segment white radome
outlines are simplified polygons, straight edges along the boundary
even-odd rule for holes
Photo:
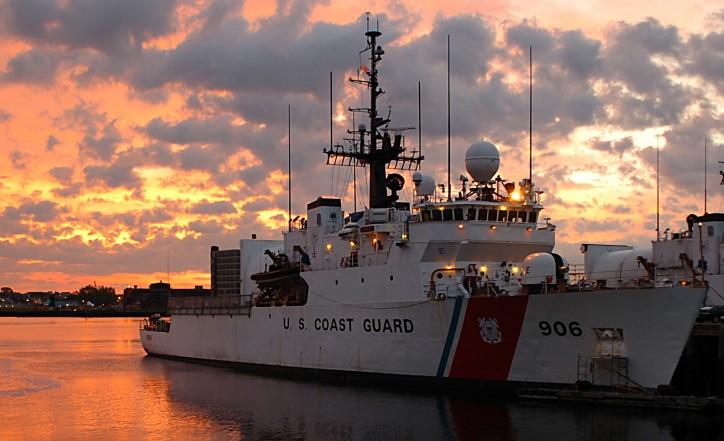
[[[486,182],[491,180],[499,168],[500,160],[499,151],[493,143],[484,140],[473,143],[467,150],[465,156],[465,164],[468,174],[472,177],[475,182]]]
[[[435,194],[436,186],[434,179],[430,176],[426,175],[420,173],[419,175],[413,177],[413,181],[416,187],[416,191],[418,195],[424,195],[431,196]]]

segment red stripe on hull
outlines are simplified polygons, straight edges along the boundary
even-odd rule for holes
[[[477,297],[469,299],[449,375],[450,377],[479,379],[486,380],[506,380],[513,360],[525,315],[528,300],[528,296],[515,296],[494,298],[486,297]]]

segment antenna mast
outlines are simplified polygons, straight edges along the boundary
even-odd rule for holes
[[[660,240],[660,233],[659,235],[660,227],[660,204],[659,199],[660,195],[659,176],[659,135],[657,135],[656,140],[656,198],[657,202],[656,217],[656,229],[657,241]]]
[[[533,105],[533,90],[532,85],[533,81],[532,68],[532,46],[529,47],[529,179],[532,184],[532,162],[533,138],[532,140],[533,132],[533,123],[532,119]]]
[[[350,78],[350,81],[367,86],[370,91],[370,106],[366,108],[349,108],[351,112],[367,113],[370,127],[361,124],[350,133],[356,136],[352,140],[352,148],[348,150],[341,145],[335,145],[323,151],[328,155],[327,164],[357,167],[369,166],[369,208],[385,208],[393,206],[398,199],[397,192],[404,186],[404,180],[401,175],[393,174],[387,177],[386,168],[401,170],[417,170],[424,157],[415,151],[407,156],[401,132],[409,128],[389,128],[390,118],[378,116],[377,100],[385,92],[379,87],[378,74],[378,65],[385,53],[381,46],[377,46],[377,38],[381,36],[381,32],[377,30],[368,30],[365,34],[367,38],[367,46],[361,53],[370,51],[370,67],[363,65],[358,68],[366,74],[368,79]],[[388,187],[393,193],[387,194]],[[389,134],[394,131],[394,137]]]
[[[291,106],[289,103],[288,108],[288,218],[289,222],[288,229],[290,232],[292,229],[292,200],[291,177],[292,173],[291,164]]]
[[[705,136],[704,143],[704,214],[707,214],[707,140]]]
[[[450,115],[451,111],[450,98],[450,36],[448,33],[447,40],[447,139],[447,159],[448,171],[447,175],[448,197],[448,202],[452,201],[451,196],[451,119]]]

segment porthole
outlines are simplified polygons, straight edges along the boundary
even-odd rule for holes
[[[389,279],[390,277],[390,281],[393,281],[394,277],[393,275],[390,275]]]
[[[364,278],[361,278],[361,283],[364,283]]]

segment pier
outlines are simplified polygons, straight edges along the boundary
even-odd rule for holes
[[[696,323],[693,329],[688,342],[672,379],[672,385],[676,393],[682,395],[691,395],[703,397],[715,396],[724,398],[724,326],[718,323]]]

